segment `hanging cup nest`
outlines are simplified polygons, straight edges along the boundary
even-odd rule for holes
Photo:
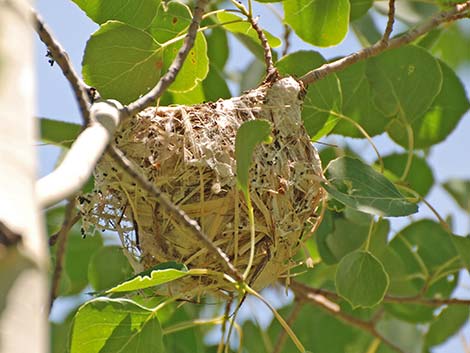
[[[204,232],[214,244],[226,253],[236,268],[243,272],[248,264],[250,249],[250,227],[247,208],[243,195],[236,187],[235,137],[239,126],[247,120],[265,119],[273,123],[272,144],[256,146],[250,171],[250,193],[255,215],[256,245],[253,266],[247,281],[256,289],[261,289],[274,282],[296,265],[293,257],[318,223],[317,209],[324,195],[318,181],[323,176],[320,160],[302,124],[301,113],[304,91],[300,84],[290,76],[269,84],[265,84],[238,97],[194,106],[152,107],[145,110],[122,125],[116,135],[115,143],[136,165],[146,177],[168,195],[172,202],[199,223]],[[137,272],[168,261],[183,263],[189,268],[202,268],[223,272],[223,265],[185,226],[176,222],[159,204],[155,197],[139,188],[134,181],[118,168],[110,157],[105,155],[95,169],[95,191],[81,200],[84,224],[118,232],[129,259]],[[197,278],[192,277],[172,282],[165,287],[166,294],[181,293],[191,295],[232,289],[223,280],[207,276]]]

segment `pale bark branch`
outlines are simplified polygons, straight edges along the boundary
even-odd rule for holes
[[[400,47],[409,43],[444,23],[451,22],[461,18],[466,17],[470,14],[470,0],[459,4],[454,5],[452,10],[439,13],[424,23],[410,30],[404,34],[387,41],[380,40],[372,46],[362,49],[345,57],[323,65],[320,67],[309,72],[299,79],[306,85],[311,84],[323,78],[332,73],[343,70],[355,63],[377,55],[389,49]]]
[[[120,109],[122,106],[118,101],[104,101],[93,104],[90,113],[90,124],[77,138],[61,163],[53,172],[40,179],[36,184],[36,188],[39,205],[43,208],[54,204],[69,197],[79,191],[91,176],[95,166],[110,142],[120,121]]]
[[[195,237],[201,241],[202,243],[220,262],[234,279],[241,281],[242,277],[238,271],[230,261],[229,257],[218,247],[213,243],[203,231],[198,223],[192,219],[180,208],[173,203],[157,186],[150,182],[140,173],[131,160],[129,160],[116,146],[111,146],[107,149],[109,154],[120,167],[125,172],[136,181],[141,188],[155,197],[163,208],[173,216],[175,220],[189,229]]]
[[[194,12],[192,21],[188,29],[188,32],[180,49],[165,75],[162,76],[156,86],[146,94],[122,109],[123,117],[129,117],[135,115],[144,109],[155,104],[156,99],[160,97],[165,91],[174,81],[177,75],[181,69],[188,55],[194,44],[201,20],[205,10],[208,0],[197,0],[195,4]]]
[[[40,39],[47,47],[54,62],[56,62],[61,69],[63,74],[70,84],[76,98],[83,120],[85,126],[90,120],[90,99],[91,89],[82,80],[73,67],[68,55],[59,42],[54,37],[51,31],[40,16],[35,10],[31,9],[31,14],[34,20],[34,24],[38,35]]]

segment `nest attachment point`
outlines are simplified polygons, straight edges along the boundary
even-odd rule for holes
[[[254,262],[248,280],[256,290],[270,285],[296,265],[293,257],[318,223],[317,209],[324,195],[318,181],[323,173],[318,155],[302,125],[301,113],[304,91],[300,84],[290,76],[269,84],[265,84],[238,97],[194,106],[151,107],[124,123],[116,135],[115,143],[136,165],[145,176],[167,194],[170,199],[200,225],[212,242],[226,253],[236,268],[243,272],[247,265],[250,251],[250,228],[245,200],[236,185],[235,139],[237,130],[244,121],[261,118],[272,122],[272,144],[256,146],[250,171],[250,193],[255,213],[256,243]],[[159,204],[155,197],[145,192],[105,155],[95,169],[95,190],[81,203],[84,225],[118,232],[126,254],[137,273],[161,263],[171,261],[183,263],[189,268],[202,268],[223,272],[223,265],[188,229],[174,220]],[[172,282],[159,291],[169,295],[177,293],[191,295],[232,290],[223,279],[203,276],[198,278],[187,278]]]

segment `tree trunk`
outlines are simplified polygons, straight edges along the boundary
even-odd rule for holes
[[[29,8],[31,4],[29,0],[0,0],[0,185],[0,352],[27,352],[44,353],[48,351],[47,260],[47,251],[44,234],[35,196],[36,164],[36,155],[34,147],[36,140],[36,126],[33,118],[34,106],[33,29],[31,25]]]

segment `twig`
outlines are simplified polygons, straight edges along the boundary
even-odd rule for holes
[[[122,109],[123,117],[133,116],[144,109],[154,104],[156,99],[161,96],[164,92],[174,81],[185,61],[187,56],[194,44],[200,23],[208,0],[196,0],[194,12],[192,21],[188,29],[188,32],[180,49],[165,75],[163,75],[153,89],[143,96]]]
[[[388,43],[391,34],[393,30],[393,27],[395,19],[395,0],[389,0],[389,5],[388,18],[387,25],[381,40],[383,42]]]
[[[53,272],[51,288],[50,293],[49,310],[51,310],[54,302],[57,296],[61,277],[62,274],[66,248],[68,237],[69,232],[71,228],[75,222],[74,220],[76,216],[73,214],[75,207],[75,202],[74,198],[71,198],[68,203],[65,209],[65,213],[63,223],[61,228],[58,233],[57,241],[58,241],[56,252],[56,258],[54,272]]]
[[[290,38],[292,31],[291,27],[289,25],[285,24],[284,27],[284,47],[282,52],[282,56],[284,56],[288,54],[290,47]]]
[[[53,36],[51,31],[40,16],[35,10],[31,9],[31,14],[33,18],[35,27],[40,39],[47,47],[51,58],[58,64],[66,78],[69,82],[75,95],[83,119],[84,125],[88,124],[90,120],[90,94],[93,94],[92,89],[85,84],[74,69],[68,55],[57,40]]]
[[[380,40],[372,46],[365,48],[340,59],[334,61],[323,65],[319,68],[312,70],[299,79],[306,85],[313,83],[334,72],[340,71],[355,63],[377,55],[389,49],[399,47],[409,43],[426,33],[444,23],[454,21],[457,19],[470,15],[470,0],[462,3],[454,5],[453,9],[449,11],[439,13],[426,22],[398,37],[393,38],[387,42]]]
[[[233,265],[227,255],[218,247],[213,244],[213,243],[202,230],[198,223],[192,219],[180,208],[173,203],[158,187],[151,183],[143,176],[129,159],[115,146],[110,146],[108,149],[108,153],[121,168],[131,177],[137,182],[142,189],[156,197],[162,207],[172,214],[176,221],[179,222],[190,230],[204,245],[211,252],[219,259],[221,263],[235,279],[241,281],[243,277]]]
[[[287,316],[286,322],[289,326],[293,326],[292,325],[297,318],[301,311],[302,307],[302,302],[298,301],[294,303],[294,306],[291,312],[288,317]],[[287,339],[287,333],[284,329],[279,335],[275,345],[274,347],[273,353],[280,353],[282,350]]]
[[[264,51],[264,56],[266,67],[266,77],[264,82],[274,82],[279,79],[280,75],[274,65],[272,55],[271,48],[263,31],[260,27],[258,23],[258,19],[251,17],[253,16],[248,16],[248,20],[249,20],[253,28],[257,33]]]
[[[69,223],[68,221],[68,229],[64,230],[63,230],[64,224],[63,226],[59,231],[49,237],[49,246],[54,246],[57,242],[61,236],[62,232],[65,231],[69,231],[81,218],[80,214],[76,214],[73,218],[72,217]]]

